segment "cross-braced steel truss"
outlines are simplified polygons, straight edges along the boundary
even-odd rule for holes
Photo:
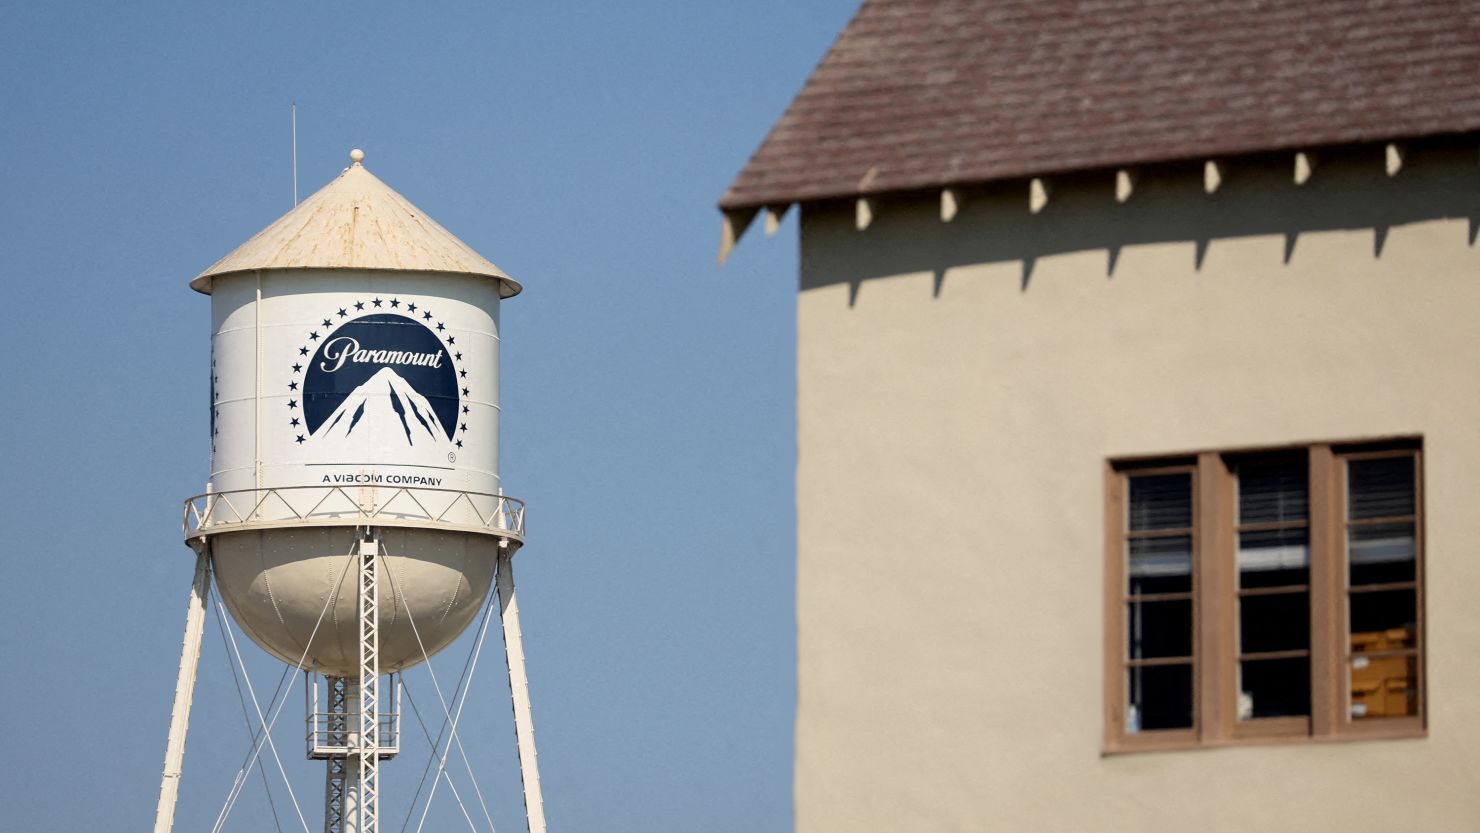
[[[357,767],[356,813],[357,823],[353,833],[378,833],[379,712],[380,696],[378,651],[379,647],[378,614],[378,575],[379,545],[368,529],[359,546],[359,655],[360,661],[359,692],[359,745],[353,759]]]
[[[355,565],[357,569],[357,609],[359,644],[359,675],[353,678],[327,677],[328,709],[323,715],[309,712],[310,757],[324,757],[327,761],[325,788],[325,833],[377,833],[379,802],[378,776],[380,759],[396,751],[381,746],[381,691],[379,661],[378,599],[379,545],[373,528],[365,528],[356,542]],[[325,731],[318,731],[321,720]]]
[[[343,754],[329,756],[326,768],[324,830],[328,833],[344,829],[345,794],[347,771],[347,759]],[[348,683],[343,677],[331,677],[326,679],[328,694],[328,706],[325,720],[327,745],[336,749],[347,746],[349,741],[347,696]],[[307,683],[316,690],[316,683],[311,680]],[[312,743],[309,751],[312,758]],[[311,723],[310,732],[315,729]]]

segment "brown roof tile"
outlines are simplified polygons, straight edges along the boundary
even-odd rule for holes
[[[720,201],[723,208],[743,208],[1144,163],[1480,131],[1480,2],[1471,0],[867,0]]]

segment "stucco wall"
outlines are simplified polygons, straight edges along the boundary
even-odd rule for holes
[[[872,227],[857,231],[851,204],[809,206],[803,211],[799,339],[797,831],[835,831],[1472,831],[1480,828],[1480,243],[1480,161],[1470,147],[1414,149],[1397,177],[1386,176],[1379,148],[1326,155],[1304,187],[1291,183],[1289,155],[1228,168],[1218,193],[1203,193],[1201,165],[1145,172],[1127,204],[1116,204],[1109,174],[1056,183],[1046,210],[1030,215],[1023,183],[974,194],[954,222],[942,224],[935,197],[880,203]],[[1428,736],[1421,739],[1293,744],[1103,756],[1103,465],[1108,457],[1392,435],[1423,436],[1427,523]]]

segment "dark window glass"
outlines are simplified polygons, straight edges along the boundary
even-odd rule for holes
[[[1245,660],[1240,663],[1240,680],[1239,719],[1254,719],[1272,717],[1303,716],[1310,714],[1310,670],[1308,657]]]
[[[1416,595],[1414,590],[1404,590],[1349,593],[1350,628],[1353,652],[1378,651],[1415,647],[1417,638]]]
[[[1284,457],[1253,460],[1239,463],[1237,467],[1239,506],[1239,524],[1245,524],[1304,521],[1308,514],[1308,487],[1307,464],[1304,457]]]
[[[1192,480],[1191,473],[1180,473],[1134,476],[1129,477],[1128,528],[1132,531],[1144,531],[1162,529],[1183,529],[1192,527]]]
[[[1415,513],[1415,462],[1412,456],[1348,461],[1348,517],[1353,520],[1382,517],[1407,516]]]
[[[1310,624],[1309,595],[1303,592],[1266,595],[1246,596],[1240,599],[1240,649],[1244,654],[1310,648]]]
[[[1410,523],[1376,524],[1348,527],[1348,557],[1350,584],[1354,586],[1359,585],[1415,580],[1416,575],[1416,546],[1414,525]]]
[[[1133,595],[1159,593],[1188,592],[1192,591],[1192,539],[1189,535],[1151,538],[1134,538],[1127,541],[1128,575],[1128,592]]]
[[[1248,531],[1239,533],[1239,546],[1237,554],[1240,586],[1245,588],[1282,586],[1309,583],[1309,562],[1308,529],[1298,528]]]
[[[1127,718],[1127,728],[1130,733],[1146,730],[1189,728],[1193,725],[1193,699],[1192,668],[1190,664],[1127,668],[1129,703]]]
[[[1127,619],[1129,658],[1134,659],[1192,656],[1192,604],[1190,600],[1135,602],[1128,604]]]

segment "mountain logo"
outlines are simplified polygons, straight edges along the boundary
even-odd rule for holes
[[[429,400],[418,392],[390,366],[381,368],[347,397],[312,435],[316,438],[354,439],[355,429],[365,426],[396,425],[405,436],[408,445],[427,443],[438,445],[447,444],[452,438],[442,424]]]
[[[289,423],[295,442],[326,451],[414,449],[418,457],[424,449],[455,459],[455,449],[462,449],[467,431],[469,389],[463,385],[467,374],[456,338],[431,311],[412,302],[377,297],[370,301],[358,300],[339,309],[308,334],[306,343],[300,346],[289,377]],[[397,310],[350,317],[368,307]]]

